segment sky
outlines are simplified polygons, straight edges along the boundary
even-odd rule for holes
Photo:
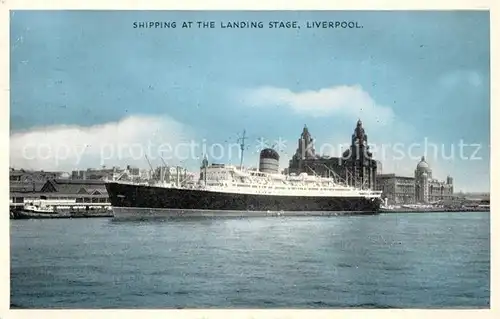
[[[265,12],[211,11],[12,11],[10,38],[10,166],[16,168],[70,171],[90,167],[131,165],[146,168],[163,164],[179,164],[196,171],[205,153],[211,162],[240,163],[240,153],[237,144],[245,129],[244,165],[257,167],[259,150],[269,146],[280,150],[280,168],[285,168],[297,147],[297,141],[305,124],[314,138],[317,153],[336,156],[349,144],[357,121],[361,120],[381,172],[412,176],[421,156],[425,156],[436,179],[445,180],[448,175],[453,176],[456,191],[490,191],[490,76],[489,13],[477,11],[389,12],[351,11],[271,11]],[[315,21],[352,21],[360,28],[306,28]],[[161,22],[176,23],[176,28],[134,28],[134,22]],[[221,28],[229,22],[263,22],[264,28]],[[296,21],[300,28],[268,28],[269,21]],[[213,21],[216,28],[197,28],[197,21]],[[192,28],[182,28],[183,21],[193,21]]]

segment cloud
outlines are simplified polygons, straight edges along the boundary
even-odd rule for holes
[[[320,117],[334,115],[339,115],[351,119],[361,118],[366,122],[377,123],[381,125],[386,125],[391,123],[394,118],[394,113],[391,108],[383,106],[377,104],[370,95],[359,86],[339,86],[299,92],[293,92],[287,88],[262,87],[244,91],[241,101],[246,105],[256,107],[267,107],[272,106],[285,107],[289,108],[298,114],[314,117]]]
[[[34,129],[27,131],[14,133],[10,137],[10,165],[17,168],[55,170],[62,170],[83,169],[102,165],[111,166],[123,166],[129,164],[141,167],[148,167],[145,155],[149,156],[153,166],[161,163],[160,156],[168,158],[179,154],[174,154],[176,145],[189,142],[194,136],[190,128],[166,116],[130,116],[119,121],[89,127],[62,125]]]
[[[483,81],[482,76],[478,72],[471,70],[457,70],[447,73],[440,77],[439,82],[442,86],[449,88],[453,88],[459,85],[468,85],[474,87],[478,87],[482,85]]]

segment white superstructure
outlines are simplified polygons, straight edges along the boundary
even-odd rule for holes
[[[298,175],[286,175],[278,173],[268,173],[255,170],[241,169],[235,166],[217,165],[214,165],[201,168],[201,174],[200,183],[190,187],[199,188],[208,191],[231,193],[258,194],[270,195],[326,197],[330,196],[341,197],[356,197],[379,198],[381,195],[381,191],[366,190],[340,184],[335,182],[333,178],[322,177],[302,173]]]

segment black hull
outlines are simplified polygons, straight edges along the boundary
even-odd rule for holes
[[[171,214],[178,215],[188,215],[192,212],[198,215],[213,215],[217,214],[224,215],[242,215],[237,212],[246,212],[250,215],[255,215],[255,212],[283,212],[283,215],[324,215],[328,212],[335,212],[377,214],[380,209],[380,200],[375,198],[355,197],[321,197],[299,196],[286,196],[213,192],[193,189],[180,189],[116,183],[107,183],[106,187],[115,216],[125,213],[139,215],[154,215],[158,214],[167,215]]]

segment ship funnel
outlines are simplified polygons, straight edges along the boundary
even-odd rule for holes
[[[263,149],[260,153],[259,170],[260,172],[271,173],[275,174],[279,173],[279,156],[278,152],[273,149],[269,148],[265,148],[267,149]]]

